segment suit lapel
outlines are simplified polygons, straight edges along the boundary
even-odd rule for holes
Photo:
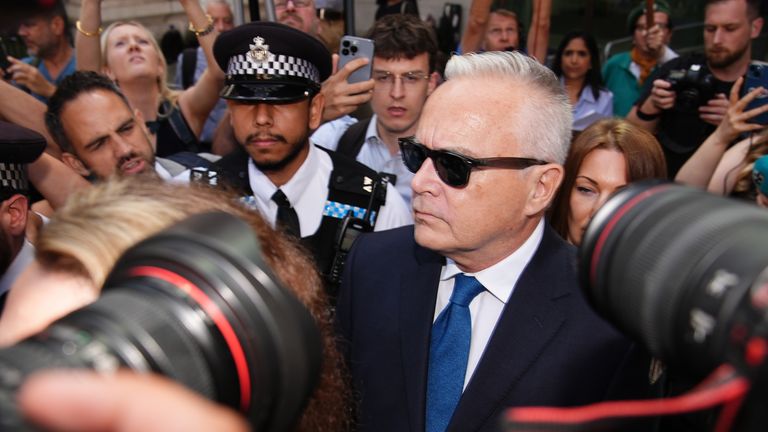
[[[566,260],[554,258],[560,240],[547,228],[541,244],[533,258],[521,275],[510,299],[505,307],[480,361],[458,405],[448,430],[474,431],[498,419],[492,418],[509,398],[515,384],[545,348],[549,345],[565,322],[567,317],[566,302],[555,302],[557,298],[566,297],[570,293],[557,288],[570,285],[560,281],[564,273],[572,276],[572,272],[564,271],[563,266],[571,264]]]
[[[403,272],[400,287],[400,297],[399,326],[401,333],[401,349],[403,370],[407,401],[410,429],[416,431],[424,430],[424,421],[429,342],[433,315],[443,258],[434,252],[422,248],[415,244],[416,265]]]

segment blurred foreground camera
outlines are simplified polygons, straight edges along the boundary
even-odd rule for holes
[[[43,368],[88,368],[108,372],[124,367],[137,371],[160,373],[213,400],[239,410],[247,416],[254,430],[283,431],[295,425],[318,379],[321,359],[321,344],[318,331],[310,314],[292,294],[281,286],[262,258],[258,242],[250,227],[243,221],[222,213],[211,213],[196,216],[142,242],[125,253],[108,278],[98,301],[57,321],[43,332],[9,348],[0,349],[0,430],[29,430],[15,409],[14,395],[26,376]]]
[[[747,374],[762,368],[767,353],[766,338],[768,332],[768,212],[756,206],[716,196],[703,191],[679,185],[641,182],[617,193],[597,212],[587,228],[580,252],[580,277],[587,296],[596,310],[626,333],[641,341],[657,356],[695,378],[702,377],[720,364],[728,362]]]
[[[671,85],[671,88],[676,94],[675,104],[674,109],[682,112],[697,113],[699,107],[706,104],[709,100],[715,97],[714,78],[705,65],[699,64],[694,64],[685,69],[679,69],[671,70],[666,79]]]

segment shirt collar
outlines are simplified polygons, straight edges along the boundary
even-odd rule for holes
[[[306,190],[308,185],[311,181],[314,173],[318,168],[318,158],[317,153],[319,150],[309,142],[309,150],[305,160],[289,181],[280,187],[294,208]],[[272,196],[278,189],[265,174],[256,167],[253,159],[249,157],[248,163],[249,179],[249,183],[254,195],[257,199],[266,203],[270,201]]]
[[[520,247],[511,254],[499,262],[487,268],[475,273],[467,273],[467,275],[473,276],[495,297],[504,304],[508,301],[521,274],[534,255],[543,237],[545,220],[541,219],[533,232]],[[441,275],[441,280],[447,280],[462,272],[451,258],[446,258],[446,262]]]

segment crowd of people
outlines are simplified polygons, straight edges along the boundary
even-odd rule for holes
[[[246,220],[262,246],[265,264],[309,311],[319,330],[323,360],[318,380],[294,426],[307,431],[496,430],[506,408],[531,405],[574,406],[612,400],[656,398],[678,393],[694,385],[666,385],[677,373],[593,311],[579,287],[575,254],[591,218],[612,194],[641,179],[671,180],[768,207],[768,103],[768,90],[744,79],[755,64],[768,82],[768,67],[753,62],[751,44],[761,33],[764,20],[757,0],[707,0],[704,9],[704,52],[679,55],[669,47],[675,18],[666,0],[638,1],[625,22],[633,47],[602,61],[597,41],[587,30],[567,31],[548,61],[552,0],[536,0],[526,34],[521,16],[488,0],[473,0],[465,29],[452,57],[442,63],[434,26],[420,17],[416,1],[380,1],[375,22],[365,35],[375,46],[374,58],[357,58],[338,68],[340,1],[274,0],[277,21],[236,24],[228,0],[179,0],[199,46],[179,54],[174,73],[153,34],[138,21],[103,22],[103,0],[83,0],[73,26],[60,0],[22,8],[12,25],[27,47],[28,58],[9,57],[0,82],[0,345],[8,347],[40,332],[56,320],[98,300],[111,269],[127,249],[193,215],[217,210]],[[16,395],[19,409],[34,424],[55,430],[248,430],[248,421],[232,407],[212,403],[160,376],[47,370],[29,377]],[[681,430],[681,423],[648,422],[631,430]],[[370,80],[349,83],[349,75],[366,65],[371,67]]]

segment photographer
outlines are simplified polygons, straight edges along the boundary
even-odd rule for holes
[[[707,0],[705,8],[704,43],[706,53],[683,56],[670,61],[657,70],[647,81],[639,100],[626,118],[656,134],[663,147],[667,161],[669,178],[673,178],[679,169],[721,122],[729,106],[726,96],[736,79],[746,73],[751,57],[751,40],[759,36],[764,20],[759,15],[759,0]]]

